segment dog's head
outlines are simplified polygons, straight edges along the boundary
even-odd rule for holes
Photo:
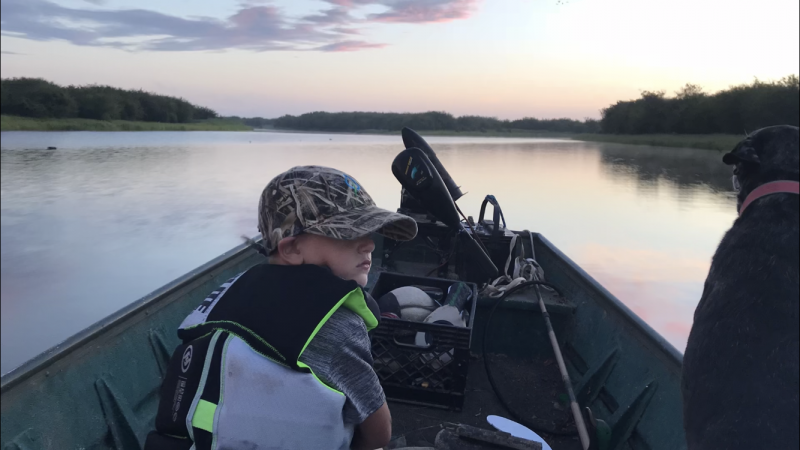
[[[738,192],[738,209],[750,193],[758,187],[768,182],[780,180],[800,181],[800,135],[798,131],[798,127],[783,125],[763,128],[750,134],[731,151],[723,156],[723,163],[734,166],[733,183]]]

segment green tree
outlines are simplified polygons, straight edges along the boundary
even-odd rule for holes
[[[138,90],[127,90],[106,86],[95,85],[62,87],[42,79],[30,78],[2,79],[2,97],[0,101],[0,108],[3,114],[42,118],[54,118],[77,117],[104,120],[114,120],[118,119],[184,123],[217,117],[217,113],[210,108],[194,105],[184,99],[153,94]]]
[[[2,114],[6,114],[40,118],[51,117],[62,118],[75,117],[78,110],[76,102],[65,89],[55,84],[42,79],[27,78],[2,79],[2,98],[0,102],[0,107]]]
[[[766,82],[756,79],[750,85],[737,85],[713,94],[705,94],[700,86],[688,84],[675,93],[674,97],[668,98],[661,92],[643,92],[641,98],[630,101],[620,101],[602,110],[601,129],[606,133],[638,134],[643,133],[721,133],[738,134],[771,125],[784,124],[798,126],[800,119],[800,94],[797,75],[790,75],[778,81]]]

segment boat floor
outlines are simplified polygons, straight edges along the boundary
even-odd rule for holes
[[[574,429],[563,384],[554,358],[530,359],[512,358],[502,354],[490,354],[489,359],[495,383],[510,406],[526,419],[552,429]],[[393,447],[433,447],[436,434],[441,430],[444,423],[460,423],[492,430],[486,419],[489,414],[511,418],[510,414],[502,407],[485,374],[482,355],[472,354],[463,409],[459,412],[389,401],[393,425]],[[555,450],[580,450],[581,446],[577,436],[555,436],[533,429]]]

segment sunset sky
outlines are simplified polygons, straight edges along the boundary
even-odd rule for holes
[[[41,77],[62,84],[105,84],[180,96],[226,115],[274,117],[320,110],[418,112],[432,110],[510,118],[599,117],[599,110],[616,101],[637,97],[642,89],[674,91],[690,81],[711,92],[758,78],[767,81],[799,72],[800,1],[793,0],[482,0],[276,0],[268,1],[192,0],[2,0],[2,77]]]

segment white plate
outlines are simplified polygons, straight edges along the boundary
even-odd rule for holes
[[[528,428],[514,421],[495,415],[489,415],[487,418],[487,422],[499,431],[505,432],[515,437],[541,443],[543,450],[552,450],[550,446],[537,434]]]

